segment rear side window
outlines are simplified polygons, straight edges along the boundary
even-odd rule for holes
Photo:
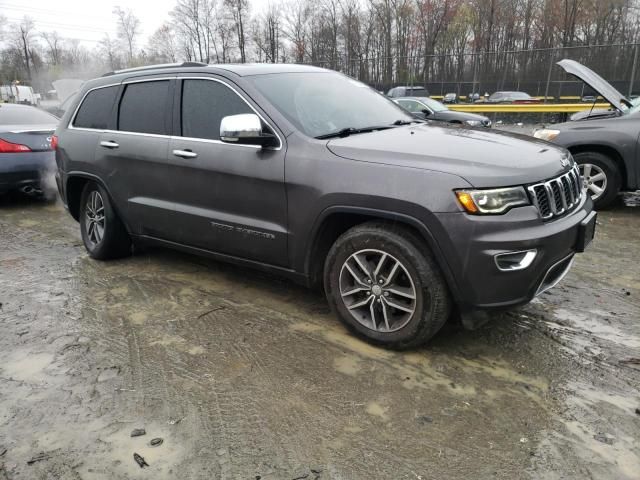
[[[73,126],[81,128],[107,129],[111,112],[118,90],[118,86],[111,86],[90,91],[84,99],[76,115]]]
[[[166,134],[167,105],[170,81],[153,81],[127,84],[120,105],[118,117],[118,130],[132,132],[154,134]]]
[[[250,113],[254,113],[248,105],[232,90],[219,82],[208,80],[184,80],[182,96],[182,136],[196,138],[219,140],[220,124],[223,117],[231,115]]]

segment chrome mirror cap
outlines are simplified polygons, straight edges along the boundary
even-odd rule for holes
[[[223,117],[220,124],[220,139],[225,142],[238,143],[242,143],[242,139],[251,139],[255,140],[263,136],[261,120],[256,114],[240,114]]]

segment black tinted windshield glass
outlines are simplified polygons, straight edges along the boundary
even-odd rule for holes
[[[57,124],[58,118],[34,107],[18,107],[10,106],[4,107],[0,104],[0,125],[27,125],[50,124]]]
[[[398,120],[412,122],[413,118],[393,102],[364,84],[340,74],[328,72],[329,73],[292,73],[254,76],[250,79],[259,91],[290,121],[305,134],[314,137],[325,135],[347,128],[359,129],[374,126],[387,126]]]

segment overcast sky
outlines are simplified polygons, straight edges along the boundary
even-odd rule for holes
[[[115,17],[112,13],[114,7],[130,8],[141,21],[142,33],[138,42],[140,46],[144,46],[149,36],[165,21],[169,19],[169,12],[174,6],[177,0],[131,0],[127,1],[101,0],[0,0],[0,13],[10,21],[20,20],[26,15],[33,19],[38,31],[57,31],[62,37],[79,39],[88,48],[93,48],[100,39],[107,33],[115,38],[116,31]],[[250,0],[252,10],[257,11],[270,0]]]

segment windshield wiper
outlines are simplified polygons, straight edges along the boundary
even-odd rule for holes
[[[393,125],[387,125],[385,126],[372,126],[360,128],[347,127],[334,132],[329,133],[321,135],[314,137],[317,139],[325,139],[342,137],[346,137],[353,134],[366,133],[381,130],[393,128]]]

